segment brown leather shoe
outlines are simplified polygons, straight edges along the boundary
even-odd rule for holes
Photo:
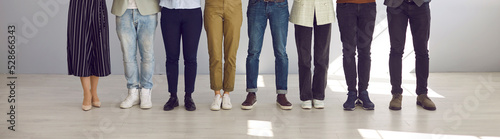
[[[420,94],[422,95],[418,95],[417,100],[417,105],[418,105],[427,110],[436,110],[436,106],[435,105],[430,98],[428,98],[427,94]]]
[[[402,100],[402,95],[400,94],[393,94],[392,100],[390,102],[389,109],[394,110],[401,110]]]
[[[277,103],[280,107],[281,109],[286,110],[290,110],[292,109],[292,105],[287,99],[285,94],[278,94],[277,97]]]
[[[254,105],[255,105],[257,100],[256,99],[256,94],[253,92],[249,92],[247,95],[246,99],[242,104],[241,108],[244,110],[248,110],[252,109]]]

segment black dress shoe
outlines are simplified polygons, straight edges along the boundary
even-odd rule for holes
[[[169,111],[173,109],[178,106],[179,106],[179,103],[177,97],[170,97],[169,99],[164,106],[163,110],[165,111]]]
[[[196,107],[194,102],[192,98],[186,98],[184,99],[185,105],[185,109],[188,111],[192,111],[196,110]]]

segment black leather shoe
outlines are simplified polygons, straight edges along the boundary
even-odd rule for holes
[[[170,97],[169,99],[164,106],[163,110],[165,111],[169,111],[173,109],[178,106],[179,106],[178,98],[176,97]]]
[[[194,102],[192,98],[186,98],[184,99],[185,105],[185,109],[188,111],[192,111],[196,110],[196,107]]]

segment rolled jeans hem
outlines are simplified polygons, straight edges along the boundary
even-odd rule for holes
[[[249,92],[257,92],[259,90],[256,88],[247,88],[246,91]]]
[[[277,89],[276,94],[287,94],[287,90],[278,90]]]

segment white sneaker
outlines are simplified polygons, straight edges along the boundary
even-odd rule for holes
[[[152,91],[153,90],[149,89],[142,88],[140,92],[140,99],[141,103],[140,107],[143,109],[148,109],[152,107],[151,97],[151,93]]]
[[[322,100],[313,99],[313,104],[314,108],[319,109],[323,109],[324,107],[324,101]]]
[[[232,104],[231,104],[229,95],[228,94],[224,94],[222,98],[222,109],[226,110],[230,110],[232,108]]]
[[[135,105],[138,105],[140,103],[138,89],[134,88],[133,89],[129,89],[128,91],[128,95],[126,99],[120,104],[120,107],[126,109],[130,108]]]
[[[304,109],[311,109],[312,107],[312,101],[310,100],[305,100],[307,101],[302,101],[301,107]]]
[[[212,102],[211,107],[210,109],[214,111],[217,111],[221,109],[222,98],[221,98],[220,94],[216,94],[218,95],[215,95],[213,103]]]

